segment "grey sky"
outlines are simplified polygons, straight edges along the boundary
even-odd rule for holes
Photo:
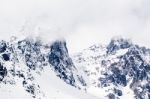
[[[76,52],[81,50],[95,43],[103,43],[107,42],[114,36],[122,36],[130,38],[135,42],[141,44],[139,45],[144,45],[150,47],[150,41],[149,37],[150,27],[150,0],[0,0],[0,34],[1,34],[0,38],[6,38],[14,34],[34,35],[38,36],[39,35],[43,38],[49,40],[60,37],[66,38],[67,42],[70,52]]]

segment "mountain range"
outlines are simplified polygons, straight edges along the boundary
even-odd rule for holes
[[[150,99],[150,49],[133,44],[131,40],[123,38],[113,38],[108,45],[96,44],[90,47],[85,49],[81,52],[70,55],[67,46],[66,41],[61,39],[54,41],[50,43],[43,43],[42,40],[29,38],[20,39],[16,38],[16,39],[8,41],[1,40],[0,43],[0,97],[6,99],[43,99]]]

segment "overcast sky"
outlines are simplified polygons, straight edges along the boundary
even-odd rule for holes
[[[117,36],[121,36],[131,38],[134,42],[145,46],[150,47],[150,7],[150,0],[0,0],[0,39],[7,38],[12,35],[17,34],[31,35],[31,36],[35,35],[48,40],[48,41],[53,39],[62,37],[67,40],[67,44],[71,53],[77,52],[95,43],[105,43],[109,41],[112,37]]]

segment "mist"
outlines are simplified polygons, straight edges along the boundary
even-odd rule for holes
[[[148,0],[4,0],[0,0],[0,35],[1,33],[0,39],[4,39],[14,35],[22,35],[27,36],[40,37],[44,40],[49,41],[61,38],[65,38],[67,42],[68,50],[69,48],[70,53],[74,53],[84,49],[91,45],[96,43],[105,44],[109,42],[112,37],[117,36],[122,36],[127,38],[131,38],[133,42],[140,44],[142,46],[150,47],[150,41],[149,36],[150,28],[150,1]]]

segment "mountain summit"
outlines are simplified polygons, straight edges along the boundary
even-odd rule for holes
[[[104,46],[100,45],[94,45],[77,54],[73,56],[73,58],[75,65],[83,69],[83,70],[89,78],[90,82],[88,86],[90,86],[87,90],[91,93],[96,95],[97,96],[103,96],[104,98],[115,99],[150,99],[150,92],[149,81],[150,75],[149,77],[150,69],[150,49],[133,44],[130,40],[121,38],[116,38],[118,39],[112,39],[109,44]]]
[[[19,40],[14,40],[13,42],[1,41],[0,42],[0,96],[2,96],[2,98],[9,99],[12,97],[14,99],[19,99],[23,97],[25,98],[23,99],[30,99],[34,98],[39,99],[54,99],[67,98],[72,97],[72,99],[76,99],[85,98],[91,97],[88,99],[97,99],[87,94],[86,95],[85,91],[79,91],[79,89],[83,89],[86,85],[86,83],[74,65],[71,58],[69,57],[68,50],[66,46],[66,42],[61,40],[57,40],[54,42],[50,44],[43,44],[41,40],[36,40],[29,38],[25,38],[27,39]],[[82,92],[83,96],[79,94],[81,94]],[[17,98],[17,94],[19,94],[18,96]],[[73,91],[72,93],[70,92]]]

